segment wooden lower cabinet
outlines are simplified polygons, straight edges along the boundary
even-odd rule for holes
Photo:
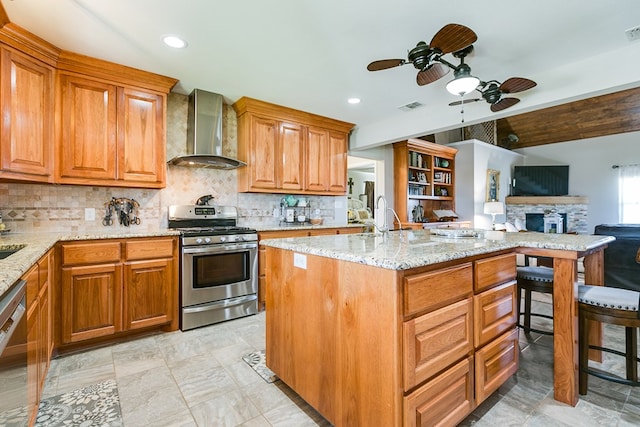
[[[475,363],[476,379],[475,388],[476,404],[479,405],[512,375],[517,371],[519,364],[518,328],[510,330],[475,353]]]
[[[30,421],[29,425],[33,425],[37,412],[49,365],[51,354],[53,349],[50,286],[52,282],[52,271],[49,266],[53,264],[52,257],[53,251],[50,251],[33,266],[22,277],[27,283],[27,293],[26,297],[27,307],[27,354],[28,412]]]
[[[61,276],[59,297],[61,324],[59,338],[61,346],[95,339],[113,336],[144,328],[157,327],[173,330],[178,328],[178,282],[177,269],[178,244],[176,236],[160,238],[118,239],[105,241],[65,242],[59,244],[60,252]]]
[[[404,414],[403,427],[429,426],[455,426],[476,408],[474,396],[474,370],[473,357],[467,357],[450,368],[432,380],[424,384],[404,399]]]
[[[511,275],[493,271],[488,266],[499,266],[509,271],[515,270],[515,255],[508,250],[400,271],[308,254],[301,254],[306,260],[306,269],[294,265],[293,252],[273,247],[266,247],[267,306],[266,317],[267,338],[266,353],[267,365],[274,373],[335,426],[456,426],[518,369],[518,331],[515,325],[515,282]]]
[[[472,298],[468,298],[406,322],[403,326],[405,363],[404,368],[404,386],[407,391],[435,375],[450,365],[452,360],[457,360],[469,354],[473,347],[473,310]]]
[[[121,290],[122,286],[121,277],[121,265],[111,263],[92,266],[83,266],[63,267],[61,277],[62,290],[61,307],[62,321],[61,325],[62,343],[71,343],[114,334],[122,330],[121,319]]]
[[[173,259],[159,259],[161,260],[137,261],[125,263],[124,274],[125,282],[123,299],[124,313],[124,329],[131,330],[169,323],[171,319],[172,288],[173,264]]]
[[[302,229],[263,231],[258,232],[258,241],[266,239],[316,236],[342,234],[351,234],[362,233],[365,227],[348,227],[326,228],[322,228]],[[265,271],[266,267],[265,247],[259,244],[258,253],[258,308],[261,312],[265,310],[266,275]]]

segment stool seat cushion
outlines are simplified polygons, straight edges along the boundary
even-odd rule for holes
[[[623,289],[603,286],[579,285],[578,294],[578,302],[586,304],[606,308],[619,309],[617,310],[639,311],[640,292]]]
[[[554,272],[553,268],[540,266],[522,266],[517,268],[517,278],[528,280],[544,282],[553,282],[553,276]]]

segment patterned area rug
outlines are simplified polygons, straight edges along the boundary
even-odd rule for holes
[[[46,399],[43,399],[40,403],[38,414],[36,420],[35,427],[81,426],[119,427],[123,426],[117,385],[115,380],[109,380]]]
[[[249,353],[242,356],[242,359],[257,373],[268,383],[272,383],[280,379],[266,366],[265,361],[265,350],[260,350],[260,351]]]

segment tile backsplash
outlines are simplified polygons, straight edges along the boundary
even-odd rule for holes
[[[192,204],[201,196],[210,194],[215,197],[214,204],[238,206],[239,212],[239,225],[258,228],[264,228],[279,225],[279,218],[274,217],[274,209],[278,209],[283,195],[242,193],[237,193],[237,171],[167,166],[167,185],[164,190],[41,184],[0,183],[0,212],[5,223],[14,232],[77,232],[106,230],[101,221],[105,214],[105,204],[113,197],[123,197],[135,199],[140,205],[139,214],[142,222],[138,225],[130,225],[129,230],[151,230],[167,227],[167,211],[170,204]],[[168,98],[167,115],[167,160],[186,152],[187,96],[171,93]],[[327,224],[343,225],[347,223],[346,214],[346,196],[310,196],[310,208],[319,209]],[[235,113],[231,107],[225,105],[223,113],[223,155],[236,158],[237,153],[237,122]],[[85,220],[85,208],[95,208],[95,220]],[[124,228],[115,219],[110,229]]]

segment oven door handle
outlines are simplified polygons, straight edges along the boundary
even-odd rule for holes
[[[183,254],[209,254],[229,252],[237,252],[242,250],[246,250],[257,249],[257,242],[252,242],[250,243],[230,244],[210,245],[206,246],[188,247],[183,247]]]
[[[228,307],[239,305],[244,303],[254,301],[258,299],[256,294],[247,295],[233,298],[212,302],[213,303],[203,304],[198,306],[188,307],[183,307],[183,313],[195,313]]]

